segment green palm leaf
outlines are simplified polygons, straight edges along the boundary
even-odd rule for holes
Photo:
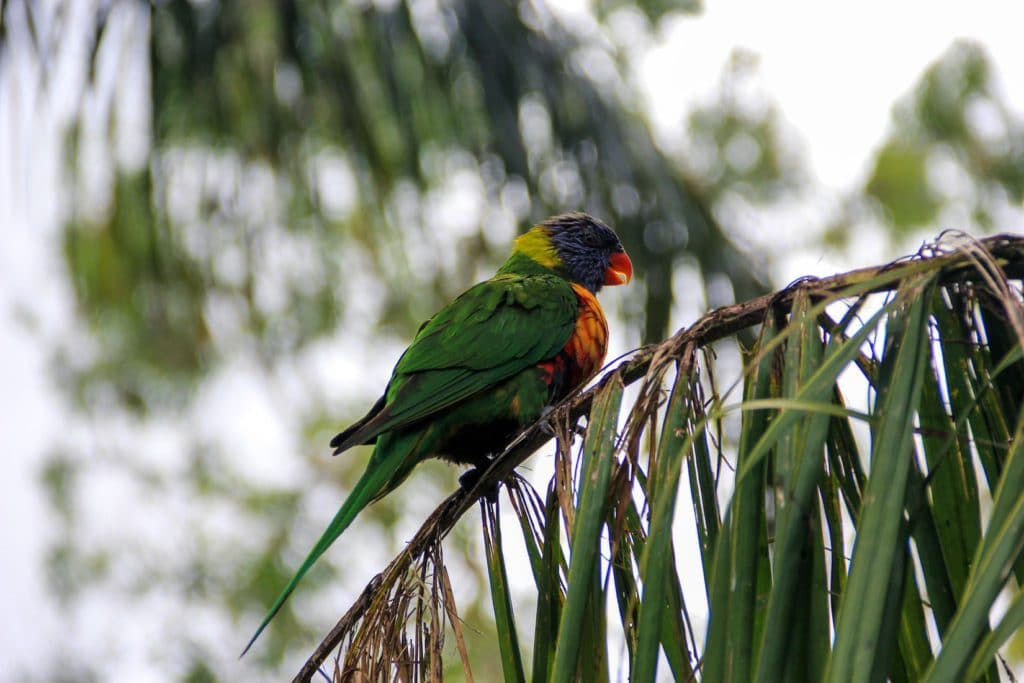
[[[543,497],[515,478],[508,487],[526,546],[521,565],[534,581],[536,600],[516,599],[509,582],[511,560],[494,510],[485,505],[485,547],[505,680],[525,680],[523,627],[532,629],[532,681],[696,679],[711,681],[1000,681],[999,649],[1024,623],[1024,599],[1018,596],[993,624],[993,605],[1024,567],[1024,418],[1018,378],[1024,377],[1024,302],[1017,276],[1024,272],[1024,239],[996,238],[981,244],[807,283],[752,302],[717,310],[663,343],[642,349],[590,391],[569,400],[511,446],[469,492],[458,492],[442,505],[322,646],[298,679],[307,680],[322,656],[341,644],[339,672],[370,672],[372,681],[399,675],[429,676],[375,629],[400,627],[399,607],[411,627],[432,610],[407,610],[409,596],[436,569],[440,540],[491,484],[508,478],[514,468],[556,433],[555,475]],[[742,349],[743,368],[729,387],[709,346],[754,325],[760,328],[753,347]],[[569,424],[586,413],[588,432],[575,457]],[[444,655],[432,639],[424,639],[425,663]],[[690,543],[680,533],[683,516],[693,525]],[[635,382],[640,392],[628,401],[622,387]]]

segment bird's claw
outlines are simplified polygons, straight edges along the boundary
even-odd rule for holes
[[[538,421],[540,430],[546,435],[556,439],[559,435],[552,422],[550,416],[554,409],[550,406],[546,406],[542,408],[541,416]],[[569,425],[569,433],[570,442],[575,434],[581,437],[585,436],[586,429],[577,422],[574,422]]]
[[[558,434],[550,417],[554,410],[553,406],[543,406],[540,417],[538,421],[540,430],[548,437],[557,438]]]

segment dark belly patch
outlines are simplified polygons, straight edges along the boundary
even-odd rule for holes
[[[438,457],[451,462],[474,465],[479,467],[486,465],[490,457],[500,454],[508,443],[515,435],[520,427],[518,420],[509,419],[495,421],[485,425],[473,424],[462,425],[451,430],[450,434],[444,441],[444,450],[437,453]]]

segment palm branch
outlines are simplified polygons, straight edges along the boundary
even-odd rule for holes
[[[771,295],[712,311],[664,341],[637,350],[589,390],[571,397],[517,439],[470,491],[457,491],[438,507],[407,546],[365,589],[295,678],[308,681],[332,654],[335,680],[434,680],[441,677],[444,637],[454,637],[466,679],[473,680],[470,660],[443,556],[442,540],[467,511],[479,504],[504,680],[599,681],[613,678],[611,633],[623,640],[626,663],[613,666],[634,681],[654,681],[661,666],[676,680],[737,681],[1000,681],[999,648],[1024,624],[1024,412],[1024,306],[1019,279],[1024,273],[1024,238],[1001,236],[980,241],[949,235],[905,260],[821,279],[807,278]],[[536,589],[533,619],[526,619],[510,593],[497,507],[481,494],[500,481],[519,520]],[[535,490],[513,470],[555,435],[555,473],[544,493]],[[729,385],[725,348],[743,330],[756,333]],[[698,541],[680,548],[673,523],[687,504]],[[681,575],[678,558],[699,556],[702,577]],[[519,622],[533,622],[533,653],[524,652]],[[703,604],[695,605],[683,582],[703,581]],[[587,416],[586,436],[574,446],[572,425]],[[990,619],[998,597],[1010,591],[1009,607]],[[708,614],[706,628],[695,629],[690,613]]]

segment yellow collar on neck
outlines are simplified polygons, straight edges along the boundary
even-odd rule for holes
[[[544,267],[553,269],[563,264],[547,232],[542,227],[535,227],[515,239],[515,251],[525,255]]]

